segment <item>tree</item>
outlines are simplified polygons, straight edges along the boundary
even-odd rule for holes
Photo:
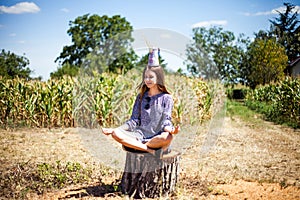
[[[285,52],[284,47],[277,43],[275,39],[264,39],[256,38],[250,45],[243,60],[242,65],[243,79],[246,80],[246,84],[253,88],[260,84],[264,85],[273,81],[281,80],[284,76],[284,71],[288,58]]]
[[[187,51],[187,59],[186,64],[187,62],[187,70],[194,76],[196,76],[204,78],[216,78],[216,79],[220,78],[218,71],[216,68],[216,64],[215,66],[211,57],[210,57],[207,48],[206,50],[205,42],[201,35],[195,34],[194,38],[195,42],[193,44],[188,46]],[[201,37],[198,39],[196,38]]]
[[[67,32],[72,38],[72,45],[63,47],[63,51],[61,52],[59,57],[56,58],[55,62],[59,62],[62,66],[62,71],[69,72],[71,68],[78,68],[90,71],[96,70],[100,73],[104,71],[111,71],[116,72],[121,71],[125,71],[133,67],[133,62],[135,59],[135,55],[130,45],[132,40],[131,33],[133,29],[129,22],[124,18],[118,15],[111,17],[105,15],[101,17],[97,15],[91,15],[87,14],[74,19],[76,20],[70,22],[70,27]]]
[[[60,78],[66,75],[72,76],[76,76],[78,74],[79,68],[75,66],[71,66],[71,65],[67,63],[68,64],[66,64],[61,67],[59,67],[58,66],[57,71],[53,72],[50,73],[50,77],[53,78]]]
[[[279,13],[279,17],[275,18],[275,20],[270,20],[271,24],[270,32],[275,36],[280,44],[285,48],[289,63],[296,59],[300,54],[300,29],[298,17],[298,11],[294,12],[295,10],[295,6],[289,3],[284,3],[284,6],[286,6],[285,12],[281,12],[277,11]]]
[[[247,40],[243,38],[243,34],[236,38],[233,33],[229,31],[225,31],[220,27],[213,27],[208,30],[202,27],[193,29],[194,35],[193,37],[194,43],[188,46],[187,51],[187,67],[190,72],[194,75],[201,76],[204,78],[219,78],[228,83],[236,83],[239,76],[239,69],[241,54],[243,54],[245,49],[243,46]]]
[[[267,32],[269,31],[260,30],[256,33],[254,33],[256,39],[263,39],[264,40],[273,38],[275,37],[271,34],[273,33]]]
[[[27,79],[31,79],[30,75],[33,71],[28,67],[25,66],[29,65],[29,61],[27,57],[17,55],[9,51],[7,53],[3,48],[0,54],[0,76],[8,78],[13,78],[18,77]]]

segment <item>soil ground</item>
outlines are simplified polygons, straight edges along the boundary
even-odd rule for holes
[[[236,117],[225,117],[222,129],[217,136],[211,136],[212,140],[208,149],[204,144],[207,139],[208,135],[199,133],[185,152],[182,153],[180,180],[178,184],[178,190],[175,195],[165,199],[272,199],[293,200],[300,199],[300,131],[263,121],[259,124],[253,124],[249,122],[245,122]],[[99,155],[95,155],[96,150],[91,153],[88,146],[97,145],[92,143],[93,139],[89,141],[89,145],[83,145],[83,138],[73,129],[28,129],[6,130],[1,129],[0,133],[1,173],[20,162],[37,163],[63,161],[78,162],[85,166],[93,165],[97,166],[100,156],[108,158],[106,151]],[[41,195],[30,193],[26,195],[28,199],[127,199],[118,192],[100,193],[105,187],[112,186],[122,173],[116,173],[102,178],[100,186],[98,179],[83,185],[74,185],[55,191],[50,191]],[[110,149],[118,149],[118,147],[112,147],[110,142],[104,142]],[[123,153],[117,152],[115,153],[124,158]],[[117,159],[110,162],[115,164]]]

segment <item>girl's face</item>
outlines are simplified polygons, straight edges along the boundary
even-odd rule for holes
[[[156,85],[157,83],[157,77],[155,73],[156,72],[154,72],[150,70],[147,70],[145,71],[144,82],[149,89],[151,89],[153,87],[158,86]]]

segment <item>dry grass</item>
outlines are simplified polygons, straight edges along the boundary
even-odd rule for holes
[[[236,117],[226,118],[214,143],[210,143],[209,151],[204,151],[205,141],[211,136],[207,128],[200,129],[200,133],[194,137],[193,142],[182,155],[180,180],[176,194],[168,199],[300,199],[300,189],[299,171],[300,163],[300,132],[263,121],[264,126],[255,126],[255,123],[245,122]],[[47,190],[41,195],[31,190],[18,195],[22,186],[16,186],[9,191],[12,195],[8,199],[24,196],[31,199],[126,199],[119,191],[117,186],[121,175],[121,171],[110,170],[99,164],[99,156],[95,157],[82,142],[82,138],[75,129],[20,129],[18,130],[0,130],[1,176],[9,171],[18,170],[25,170],[19,175],[26,176],[39,163],[54,163],[59,160],[63,163],[70,162],[80,163],[83,168],[93,170],[89,181],[80,183],[67,185],[59,190]],[[1,199],[5,199],[6,194],[1,194]],[[16,168],[20,163],[24,163],[22,167]],[[108,152],[112,149],[117,149],[117,147],[111,147]]]

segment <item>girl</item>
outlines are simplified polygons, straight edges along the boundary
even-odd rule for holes
[[[148,152],[161,158],[162,154],[167,152],[173,137],[172,134],[177,134],[181,130],[179,126],[174,127],[171,121],[171,117],[173,106],[173,101],[171,96],[164,85],[164,73],[161,66],[148,66],[143,70],[143,81],[139,86],[140,92],[135,101],[131,117],[125,124],[120,127],[114,129],[110,128],[103,128],[103,133],[107,135],[111,135],[116,141],[122,144],[126,148],[130,148],[141,151]]]

